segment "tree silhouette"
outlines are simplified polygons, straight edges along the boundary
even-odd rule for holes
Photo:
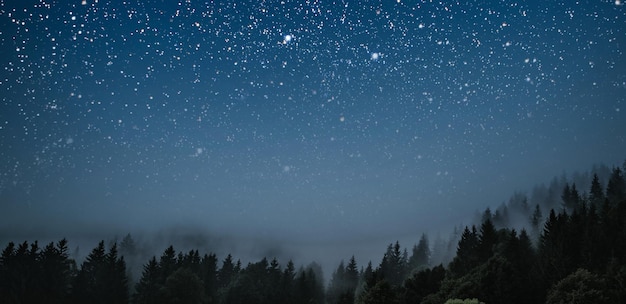
[[[625,179],[621,170],[619,167],[615,167],[612,172],[609,180],[607,186],[606,192],[606,196],[610,203],[615,204],[619,203],[626,198],[626,184]]]
[[[383,257],[383,258],[379,267],[382,275],[388,283],[395,287],[400,286],[405,278],[408,259],[405,254],[402,253],[401,248],[398,241],[394,244],[389,244],[386,252]]]
[[[152,257],[149,261],[144,267],[143,271],[142,276],[139,281],[136,285],[136,292],[133,297],[134,303],[141,303],[145,304],[152,303],[160,303],[161,299],[160,290],[164,283],[160,281],[161,276],[159,263],[157,262],[156,257]]]
[[[79,303],[128,303],[129,298],[125,263],[123,259],[117,256],[117,245],[113,244],[108,253],[105,252],[104,241],[101,241],[91,252],[83,263],[74,282],[72,296],[74,302]]]
[[[414,246],[412,250],[412,254],[408,262],[409,268],[409,272],[416,271],[429,267],[430,261],[430,256],[431,254],[428,240],[427,235],[423,233],[418,244]]]
[[[466,226],[461,236],[461,240],[458,242],[457,253],[453,260],[449,266],[450,270],[454,276],[461,276],[468,272],[479,264],[479,255],[478,251],[479,241],[477,232],[474,225],[471,230]]]
[[[590,187],[589,198],[590,203],[596,208],[600,208],[602,204],[606,198],[603,188],[599,180],[598,174],[594,174],[593,177],[592,182]]]

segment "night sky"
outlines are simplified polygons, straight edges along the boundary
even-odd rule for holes
[[[4,238],[69,237],[88,232],[119,233],[189,226],[216,235],[310,243],[394,241],[400,237],[447,231],[470,220],[475,211],[505,202],[514,191],[529,191],[533,185],[549,182],[553,176],[588,169],[594,164],[621,165],[626,155],[626,7],[618,1],[174,1],[16,1],[0,1],[0,227]]]

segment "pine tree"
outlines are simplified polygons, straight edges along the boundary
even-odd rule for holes
[[[609,181],[607,185],[606,196],[611,204],[616,204],[620,202],[626,198],[626,183],[620,167],[615,167],[612,172]]]
[[[160,281],[161,276],[159,263],[157,262],[156,257],[153,256],[146,265],[144,265],[142,276],[136,286],[136,292],[133,297],[134,303],[141,304],[160,303],[161,299],[160,290],[164,282]]]
[[[341,295],[344,291],[345,277],[345,267],[343,259],[339,264],[336,270],[333,272],[331,280],[327,290],[327,299],[329,303],[333,304],[338,303]]]
[[[496,209],[495,213],[493,216],[493,221],[494,225],[498,228],[504,228],[509,226],[509,222],[508,207],[503,203],[500,207]]]
[[[456,254],[449,266],[451,272],[456,278],[464,275],[479,264],[479,255],[478,251],[479,241],[477,232],[474,225],[471,230],[466,226],[461,236],[460,242],[459,240]]]
[[[18,303],[31,301],[34,293],[38,292],[36,284],[37,284],[36,277],[40,274],[37,263],[38,247],[36,242],[29,246],[28,242],[21,243],[16,247],[11,241],[3,251],[0,263],[0,274],[1,280],[0,291],[1,299],[9,303]]]
[[[596,208],[600,208],[606,197],[605,196],[603,188],[599,180],[598,174],[594,174],[590,188],[589,197],[590,203],[596,207]]]
[[[160,277],[161,275],[160,281],[164,283],[167,278],[171,274],[178,269],[178,260],[176,252],[171,244],[168,248],[166,248],[160,258],[159,262],[160,272]]]
[[[568,183],[567,182],[565,186],[563,189],[562,196],[561,196],[563,203],[563,207],[566,212],[571,212],[575,210],[578,206],[581,201],[581,197],[576,187],[575,183],[570,187]]]
[[[294,264],[292,260],[289,260],[281,276],[281,279],[279,285],[281,291],[278,303],[283,304],[293,303],[295,294],[294,286],[294,282],[296,274]]]
[[[319,267],[319,265],[311,264],[306,268],[302,268],[298,273],[294,287],[294,303],[304,303],[319,304],[324,303],[324,290],[322,284],[323,277],[319,276],[314,269]]]
[[[209,254],[205,254],[200,262],[200,274],[199,276],[203,283],[205,294],[205,299],[210,303],[214,303],[217,299],[217,291],[218,287],[217,274],[217,265],[218,261],[217,256],[213,253]]]
[[[128,291],[125,262],[122,258],[118,258],[116,243],[112,246],[108,253],[105,252],[104,241],[101,241],[96,248],[94,248],[83,263],[74,282],[72,297],[76,303],[128,303]]]
[[[56,244],[52,243],[48,244],[41,253],[39,262],[41,269],[40,277],[42,294],[45,295],[47,303],[63,303],[68,301],[69,294],[71,283],[73,276],[73,269],[75,265],[74,261],[69,258],[67,243],[67,239],[63,239]]]
[[[541,232],[540,228],[543,222],[543,216],[540,205],[538,204],[537,204],[530,219],[531,228],[531,232],[534,240],[538,240],[539,236]]]
[[[401,248],[398,241],[394,245],[390,243],[379,267],[384,278],[393,286],[400,286],[403,281],[405,277],[407,264],[408,262],[406,256],[402,254]]]
[[[355,289],[358,283],[359,278],[359,274],[357,265],[355,257],[354,258],[354,254],[350,259],[345,271],[345,278],[348,283],[348,286],[353,290]]]
[[[224,260],[220,269],[218,273],[218,285],[222,288],[227,287],[230,282],[232,278],[235,274],[235,266],[233,263],[232,256],[229,254]]]
[[[107,255],[107,263],[109,270],[107,273],[107,282],[106,284],[110,303],[128,303],[129,297],[128,281],[124,257],[118,257],[117,244],[113,244]]]
[[[428,239],[426,234],[422,234],[419,243],[413,247],[412,254],[408,262],[409,266],[409,272],[416,271],[429,267],[430,261],[430,256],[431,254]]]
[[[494,253],[494,247],[498,241],[498,237],[497,232],[493,223],[490,219],[488,219],[482,223],[480,230],[479,241],[477,249],[478,253],[478,257],[481,262],[487,261]]]

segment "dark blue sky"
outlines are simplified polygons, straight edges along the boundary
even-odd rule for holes
[[[586,170],[594,163],[621,164],[626,154],[626,11],[620,1],[234,1],[0,1],[0,221],[5,235],[19,237],[44,234],[66,236],[85,231],[135,231],[189,225],[217,234],[289,240],[327,241],[382,239],[391,241],[409,235],[417,239],[422,232],[434,233],[469,220],[475,210],[501,204],[516,190],[525,191],[565,171]]]

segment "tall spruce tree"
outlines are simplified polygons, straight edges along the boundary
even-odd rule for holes
[[[589,200],[591,204],[595,206],[596,208],[600,208],[606,197],[604,193],[603,187],[599,180],[598,174],[594,174],[593,177],[590,188],[589,196]]]
[[[422,234],[418,244],[414,246],[412,250],[412,254],[408,262],[409,268],[409,272],[418,271],[429,267],[431,251],[430,250],[428,238],[426,234]]]
[[[626,184],[625,179],[621,170],[619,167],[615,167],[612,172],[609,180],[607,185],[606,196],[611,204],[617,204],[626,198]]]
[[[128,303],[129,298],[125,263],[123,259],[117,256],[117,245],[113,244],[108,253],[106,253],[103,240],[91,252],[83,263],[74,282],[72,297],[75,303]]]
[[[160,290],[165,282],[161,282],[160,266],[155,257],[153,256],[146,265],[144,265],[142,276],[136,286],[136,292],[133,296],[133,303],[140,304],[161,303],[161,297]]]
[[[478,234],[475,226],[472,226],[471,230],[466,226],[458,243],[456,254],[449,266],[452,275],[456,277],[462,276],[469,272],[473,268],[479,265],[479,256],[478,249],[479,243]]]
[[[385,279],[390,284],[395,287],[400,286],[405,278],[407,265],[407,259],[406,255],[402,252],[398,240],[395,245],[390,243],[379,267],[382,274]]]

